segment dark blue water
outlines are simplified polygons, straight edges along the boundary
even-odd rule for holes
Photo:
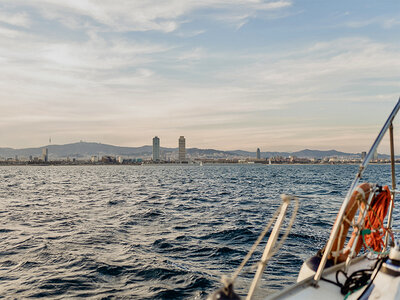
[[[325,244],[340,204],[358,168],[353,165],[331,166],[253,165],[207,166],[101,166],[67,167],[0,167],[0,295],[12,298],[41,297],[64,298],[79,297],[143,299],[202,299],[219,285],[220,275],[229,275],[236,269],[281,201],[279,195],[285,193],[303,196],[296,221],[285,245],[271,261],[261,288],[264,292],[281,288],[294,282],[303,260],[312,255]],[[370,166],[367,176],[372,182],[390,184],[390,166]],[[242,295],[253,275],[246,274],[235,284]],[[262,253],[261,247],[251,262],[255,263]]]

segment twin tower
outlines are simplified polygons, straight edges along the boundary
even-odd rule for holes
[[[178,152],[178,158],[179,162],[185,162],[186,160],[186,148],[185,144],[186,144],[184,136],[180,136],[178,142],[179,149]],[[160,161],[160,140],[156,135],[153,139],[153,162]]]

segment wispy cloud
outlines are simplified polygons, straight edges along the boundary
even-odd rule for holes
[[[175,31],[190,13],[197,10],[208,9],[215,9],[219,11],[219,16],[223,15],[226,17],[219,19],[234,19],[240,13],[248,16],[253,15],[257,12],[276,10],[283,9],[291,6],[291,1],[283,1],[243,0],[239,1],[233,0],[202,0],[198,1],[190,0],[186,1],[176,0],[171,0],[166,2],[162,2],[154,0],[136,1],[120,0],[117,5],[108,1],[95,1],[91,0],[83,1],[74,0],[74,1],[39,0],[32,3],[26,3],[25,1],[17,0],[14,3],[37,9],[46,19],[56,20],[69,27],[105,26],[107,30],[120,31],[144,31],[153,30],[165,32],[170,32]],[[243,23],[243,19],[238,18],[239,23]]]
[[[296,150],[306,143],[310,147],[329,148],[343,140],[341,151],[367,145],[367,135],[377,117],[376,102],[384,106],[395,97],[399,87],[400,53],[398,44],[355,30],[366,25],[353,24],[340,27],[353,26],[351,34],[343,32],[324,34],[318,23],[307,24],[305,35],[298,26],[311,8],[289,1],[235,0],[174,0],[163,2],[153,0],[108,2],[110,1],[74,0],[70,1],[40,0],[33,2],[14,0],[0,12],[0,122],[5,130],[0,132],[0,141],[13,147],[28,141],[20,137],[29,130],[29,143],[52,136],[62,136],[62,143],[78,139],[95,140],[131,146],[147,143],[152,135],[162,136],[163,145],[175,146],[177,135],[187,135],[190,146],[219,148],[226,149],[259,147],[278,150]],[[397,20],[393,15],[385,24],[380,17],[372,21],[371,26],[387,27],[396,30]],[[361,132],[356,145],[351,145],[351,127],[357,120],[366,125],[355,128]],[[359,100],[375,109],[361,111],[363,116],[350,114],[350,108],[357,109]],[[360,20],[351,13],[344,16],[349,23]],[[281,18],[301,11],[288,21]],[[251,35],[250,29],[257,29],[257,34]],[[339,121],[342,127],[335,126]]]
[[[253,55],[240,53],[234,50],[227,53],[209,53],[203,48],[193,48],[187,52],[177,51],[171,46],[164,45],[136,43],[132,40],[109,39],[105,40],[95,34],[84,43],[44,43],[28,34],[22,33],[6,37],[0,42],[0,57],[7,57],[0,74],[0,98],[13,100],[13,104],[7,103],[0,105],[2,118],[19,127],[23,124],[39,131],[44,122],[53,128],[55,136],[71,129],[64,137],[72,138],[77,131],[72,130],[80,119],[85,119],[86,134],[82,138],[95,140],[99,132],[108,132],[108,128],[140,128],[140,133],[135,133],[136,143],[144,143],[146,135],[163,134],[163,139],[174,141],[173,136],[183,134],[193,137],[192,146],[202,146],[193,142],[200,141],[209,147],[238,148],[247,138],[249,144],[256,139],[266,140],[271,146],[275,143],[283,150],[299,149],[302,144],[318,147],[318,140],[328,144],[346,136],[323,122],[331,122],[332,115],[326,120],[320,121],[319,129],[312,129],[314,125],[306,127],[289,122],[287,131],[280,131],[282,119],[270,116],[280,116],[285,119],[284,111],[291,107],[298,107],[298,112],[307,117],[312,111],[301,107],[306,103],[328,103],[333,100],[351,103],[360,99],[376,101],[377,92],[367,93],[381,84],[395,83],[399,75],[395,71],[400,69],[400,52],[395,47],[363,38],[338,39],[315,43],[299,48],[266,55],[261,51]],[[130,141],[131,130],[116,130],[111,142]],[[196,75],[175,79],[177,65],[186,67],[184,73]],[[216,68],[200,69],[223,58],[226,62]],[[230,139],[229,147],[218,144],[218,140]],[[382,92],[381,99],[391,98],[394,94]],[[303,134],[288,130],[294,126],[302,129]],[[32,119],[32,115],[42,116],[43,122],[39,122],[40,118]],[[22,103],[25,108],[25,114],[18,108]],[[22,41],[28,47],[20,49]],[[213,135],[209,137],[207,133],[212,129]],[[333,135],[327,139],[327,130]],[[169,69],[166,75],[160,70]],[[92,131],[95,123],[97,130]],[[32,50],[35,55],[29,55]]]
[[[285,52],[252,62],[246,57],[247,64],[233,72],[220,74],[219,78],[230,78],[236,82],[244,83],[256,89],[262,89],[267,95],[274,91],[277,95],[285,87],[290,87],[291,95],[298,94],[300,95],[326,93],[333,90],[343,91],[368,80],[374,85],[384,81],[396,78],[400,75],[397,71],[400,66],[400,53],[398,48],[382,43],[378,43],[368,39],[360,38],[346,38],[316,43],[309,47],[299,48],[292,52]],[[286,88],[283,94],[287,94]]]
[[[358,20],[352,20],[345,23],[346,26],[352,28],[361,28],[363,27],[377,25],[385,29],[391,29],[396,26],[400,25],[400,21],[399,16],[396,16],[387,15],[383,16],[378,16],[366,19]]]
[[[27,13],[23,12],[18,13],[14,13],[0,12],[0,23],[4,23],[10,25],[27,28],[31,26],[31,20]]]

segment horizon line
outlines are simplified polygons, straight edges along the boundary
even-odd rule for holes
[[[282,153],[294,153],[304,151],[316,151],[325,152],[334,151],[343,153],[348,154],[360,154],[367,151],[352,152],[348,152],[335,149],[324,150],[316,149],[312,149],[305,147],[304,149],[298,150],[293,151],[293,150],[289,151],[285,150],[269,150],[267,151],[263,150],[262,151],[260,147],[256,147],[254,151],[250,150],[235,149],[227,150],[222,150],[215,148],[188,147],[187,149],[211,150],[226,152],[242,151],[246,152],[255,153],[257,152],[257,148],[260,148],[261,153],[273,152]],[[16,148],[10,147],[0,147],[0,149],[24,150],[27,149],[38,149],[53,146],[64,146],[74,144],[84,143],[89,144],[98,144],[116,147],[123,148],[135,148],[148,147],[152,147],[152,145],[132,146],[122,146],[113,144],[109,144],[100,142],[80,140],[81,141],[67,143],[63,144],[50,144],[41,146],[31,147]],[[176,147],[160,146],[160,148],[173,149],[178,149],[178,146]],[[384,153],[379,154],[389,155],[390,154]]]

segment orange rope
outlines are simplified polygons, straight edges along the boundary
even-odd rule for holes
[[[384,186],[382,192],[375,196],[372,202],[369,210],[364,222],[364,227],[367,229],[371,229],[371,234],[365,236],[365,242],[367,246],[371,248],[375,251],[380,252],[384,247],[384,243],[383,239],[387,230],[383,225],[383,222],[386,216],[391,200],[391,194],[388,186]],[[378,230],[382,227],[383,231],[381,234]]]

